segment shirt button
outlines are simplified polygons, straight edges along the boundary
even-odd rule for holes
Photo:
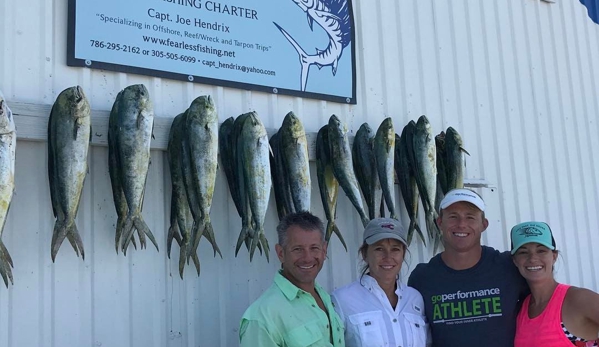
[[[397,322],[397,319],[393,319],[393,322]]]
[[[313,303],[312,306],[312,307],[316,307]]]
[[[329,328],[329,324],[327,324],[326,326],[327,330]]]

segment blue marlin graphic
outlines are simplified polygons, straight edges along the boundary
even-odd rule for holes
[[[299,55],[301,66],[301,90],[305,92],[309,71],[309,66],[316,65],[319,69],[325,66],[332,66],[332,72],[334,76],[337,70],[338,62],[341,57],[343,50],[351,41],[351,25],[347,0],[291,0],[297,5],[307,14],[308,24],[313,31],[313,22],[315,22],[324,29],[329,38],[329,43],[326,49],[322,50],[316,49],[316,55],[310,55],[298,44],[296,40],[279,25],[273,22],[276,26],[293,46]]]

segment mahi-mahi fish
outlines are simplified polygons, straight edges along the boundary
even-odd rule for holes
[[[341,187],[344,191],[350,201],[356,209],[359,215],[364,227],[369,223],[370,219],[368,219],[365,213],[358,185],[358,182],[353,169],[353,164],[351,151],[348,138],[346,126],[333,114],[329,120],[328,134],[333,172]]]
[[[183,140],[183,172],[189,171],[190,175],[185,175],[191,179],[183,179],[185,186],[190,209],[194,220],[191,233],[193,239],[192,248],[188,250],[188,256],[193,259],[197,253],[197,248],[203,235],[212,245],[214,252],[222,256],[216,241],[210,217],[210,213],[215,183],[216,183],[218,144],[218,118],[215,106],[210,95],[197,97],[186,111]]]
[[[316,65],[319,69],[325,66],[331,66],[333,75],[336,74],[339,61],[342,55],[344,48],[348,46],[351,41],[351,32],[352,30],[347,0],[292,0],[300,9],[306,13],[309,26],[313,31],[313,22],[315,22],[324,29],[329,38],[329,45],[323,50],[316,49],[316,55],[309,55],[291,35],[284,30],[279,24],[273,23],[297,51],[301,65],[301,90],[305,92],[309,71],[309,66]]]
[[[0,274],[8,289],[8,282],[14,284],[12,273],[13,261],[7,249],[1,239],[2,234],[13,195],[15,185],[14,184],[15,162],[16,138],[15,126],[11,110],[6,103],[0,91]]]
[[[88,166],[87,162],[91,128],[90,105],[80,86],[74,86],[66,89],[59,94],[51,110],[48,123],[48,169],[51,199],[55,220],[51,246],[51,257],[53,262],[63,241],[66,237],[77,254],[84,258],[84,247],[75,222]]]
[[[129,86],[123,90],[119,101],[118,112],[115,123],[116,131],[114,141],[120,172],[120,182],[128,207],[128,211],[123,223],[121,239],[121,247],[124,255],[133,237],[134,230],[146,235],[158,250],[158,245],[152,233],[142,217],[142,211],[145,187],[150,161],[150,145],[152,134],[154,113],[148,90],[143,84]]]

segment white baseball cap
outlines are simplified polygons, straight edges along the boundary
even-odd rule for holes
[[[461,202],[462,201],[471,203],[479,209],[484,212],[485,210],[485,203],[479,195],[473,191],[469,189],[462,188],[458,188],[452,190],[447,193],[440,203],[440,209],[444,209],[457,202]]]

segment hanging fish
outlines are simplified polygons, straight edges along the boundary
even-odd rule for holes
[[[85,255],[82,241],[77,228],[75,220],[79,206],[84,182],[88,168],[88,153],[91,131],[90,105],[80,86],[67,88],[60,93],[51,110],[48,123],[48,169],[51,199],[55,221],[51,245],[51,257],[54,262],[56,255],[65,237],[70,242],[77,255],[81,254],[83,260]]]
[[[309,166],[309,160],[307,140],[303,125],[299,119],[293,112],[289,112],[284,119],[282,126],[279,130],[279,135],[280,151],[283,163],[284,174],[287,179],[292,205],[292,212],[310,211],[311,195],[311,180]]]
[[[214,102],[210,96],[200,96],[193,101],[186,113],[182,147],[183,151],[182,163],[184,168],[184,172],[188,171],[191,175],[185,175],[184,183],[190,208],[194,221],[191,233],[193,240],[189,255],[193,259],[197,254],[197,250],[201,237],[204,236],[212,245],[214,252],[222,256],[216,241],[210,217],[210,213],[216,178],[218,154],[218,118]],[[199,266],[197,268],[199,276]]]
[[[434,241],[434,252],[436,252],[440,239],[441,234],[436,224],[436,219],[438,215],[435,209],[435,201],[437,186],[436,151],[432,130],[427,118],[423,115],[417,121],[413,137],[413,153],[415,165],[414,171],[417,185],[425,212],[425,218],[429,239]]]
[[[351,152],[347,135],[347,129],[335,115],[332,115],[329,120],[329,142],[331,150],[331,160],[334,174],[341,187],[345,192],[347,196],[356,209],[365,228],[370,220],[366,217],[361,198],[356,177],[353,168]]]
[[[410,245],[415,229],[418,234],[425,245],[426,243],[424,236],[418,223],[418,206],[419,194],[414,174],[413,168],[410,164],[408,157],[408,148],[407,143],[413,141],[413,135],[415,124],[412,120],[403,128],[401,136],[396,135],[395,148],[396,155],[395,160],[395,169],[401,193],[410,221],[407,240]]]
[[[316,157],[317,175],[320,193],[327,222],[325,239],[328,243],[333,233],[337,235],[347,252],[347,246],[342,235],[335,222],[336,216],[336,209],[339,186],[338,182],[334,175],[330,155],[330,148],[328,136],[328,125],[324,125],[318,132],[316,142]]]
[[[374,150],[374,134],[368,123],[363,123],[356,133],[352,146],[352,162],[355,175],[368,209],[368,215],[371,220],[376,218],[376,193],[380,188],[378,175],[376,169],[376,164]]]
[[[453,127],[448,127],[445,137],[445,143],[444,164],[446,172],[447,186],[447,191],[457,188],[464,188],[464,174],[465,162],[463,153],[469,154],[463,147],[462,139],[458,132]]]
[[[250,261],[252,261],[255,250],[259,244],[261,245],[268,260],[269,260],[269,245],[264,233],[264,221],[268,205],[272,183],[269,158],[270,149],[266,130],[255,112],[250,112],[242,122],[240,136],[237,140],[236,157],[241,172],[242,182],[240,188],[242,199],[247,205],[250,217],[250,221],[242,221],[242,231],[239,237],[236,248],[237,253],[243,240],[249,245]]]
[[[387,117],[381,124],[378,129],[374,139],[374,149],[376,168],[383,193],[384,200],[390,213],[390,218],[397,219],[397,216],[395,208],[395,194],[394,189],[395,179],[394,170],[395,148],[395,133],[391,117]]]
[[[14,180],[15,174],[16,132],[12,113],[5,100],[2,93],[0,91],[0,275],[8,289],[8,283],[14,284],[12,275],[13,261],[8,251],[1,238],[6,221],[15,188],[15,184]]]
[[[120,179],[120,183],[128,208],[127,215],[123,218],[122,233],[120,239],[122,251],[125,255],[128,247],[133,238],[133,233],[137,230],[140,235],[145,234],[158,250],[158,245],[151,231],[144,220],[141,214],[145,189],[145,185],[150,162],[150,145],[152,134],[154,116],[152,103],[149,97],[149,93],[144,85],[139,84],[126,87],[123,91],[119,100],[112,129],[109,125],[109,137],[114,136],[114,142],[112,147],[116,161],[110,164],[119,166],[117,173]],[[140,238],[141,248],[145,248],[145,242]]]

